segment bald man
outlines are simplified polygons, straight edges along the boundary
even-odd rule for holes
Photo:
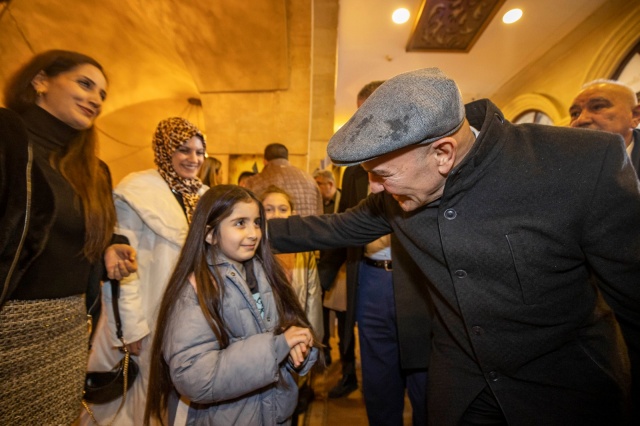
[[[640,130],[636,128],[640,122],[640,105],[638,105],[636,93],[629,86],[614,80],[605,80],[601,79],[585,84],[574,100],[569,110],[571,118],[570,126],[599,130],[621,135],[624,140],[627,152],[639,178],[640,178]],[[623,327],[625,331],[625,337],[630,350],[633,383],[632,388],[632,399],[633,403],[632,424],[640,424],[640,407],[638,403],[640,399],[640,343],[639,338],[630,334],[627,327]],[[605,292],[604,297],[615,311],[618,306],[618,302]],[[628,319],[618,313],[618,319],[624,326]]]
[[[636,128],[640,122],[640,109],[635,92],[629,87],[619,82],[612,80],[596,80],[584,85],[581,91],[574,100],[569,110],[571,119],[570,126],[600,130],[620,134],[623,138],[629,155],[639,177],[640,177],[640,130]]]

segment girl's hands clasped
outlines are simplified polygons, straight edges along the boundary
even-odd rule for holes
[[[309,329],[295,326],[291,326],[283,333],[290,348],[289,358],[291,363],[297,368],[303,363],[310,349],[313,345],[313,339],[311,331]]]

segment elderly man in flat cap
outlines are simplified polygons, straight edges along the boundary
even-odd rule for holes
[[[488,99],[463,105],[457,85],[436,68],[408,72],[385,81],[332,138],[327,149],[333,162],[347,165],[360,164],[368,172],[372,194],[353,209],[344,213],[268,222],[274,245],[280,251],[360,245],[393,231],[408,254],[421,269],[435,309],[428,395],[429,425],[621,425],[628,422],[630,370],[626,340],[638,339],[640,327],[640,188],[620,136],[591,130],[510,124]]]

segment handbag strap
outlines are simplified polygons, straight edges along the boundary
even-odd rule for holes
[[[116,328],[116,334],[119,340],[121,340],[124,344],[121,319],[119,311],[119,304],[118,302],[120,290],[120,284],[119,280],[111,280],[112,305],[114,313],[114,317]]]
[[[123,385],[123,395],[119,406],[116,413],[107,426],[112,426],[114,423],[124,405],[126,399],[128,387],[128,372],[130,361],[130,353],[126,347],[123,337],[122,326],[118,303],[120,286],[120,282],[117,280],[111,280],[112,303],[114,314],[114,318],[116,326],[116,333],[118,338],[123,344],[122,350],[124,351],[125,355],[123,359],[123,372],[124,376]],[[95,424],[100,426],[100,424],[97,420],[93,411],[83,397],[82,404]]]

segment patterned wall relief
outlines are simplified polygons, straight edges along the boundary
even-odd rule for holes
[[[418,17],[406,49],[408,51],[433,51],[456,52],[468,52],[497,12],[506,0],[423,0]]]

